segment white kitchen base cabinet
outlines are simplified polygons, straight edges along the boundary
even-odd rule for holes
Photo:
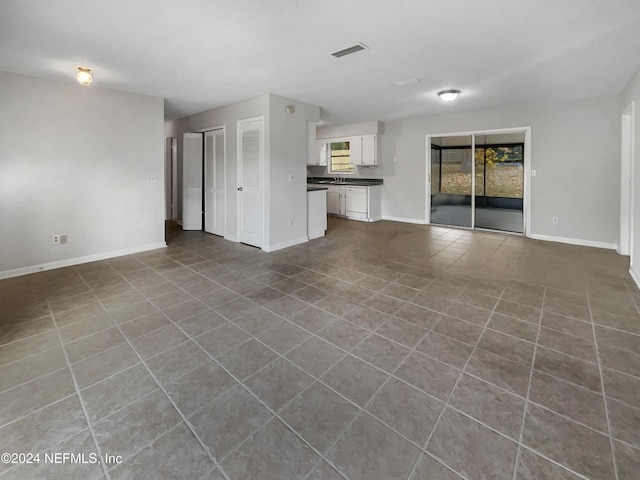
[[[327,196],[327,213],[333,215],[341,216],[350,219],[370,222],[377,221],[382,219],[381,210],[381,186],[361,186],[347,185],[345,186],[329,186]]]
[[[329,186],[327,193],[327,213],[333,215],[346,216],[346,186]]]
[[[307,235],[309,240],[324,236],[327,228],[327,190],[321,190],[307,191]]]
[[[381,186],[346,186],[346,216],[350,219],[370,222],[377,221],[382,219],[381,208]]]

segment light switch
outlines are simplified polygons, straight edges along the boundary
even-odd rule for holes
[[[531,176],[534,177],[536,176],[536,170],[531,170]]]
[[[290,182],[294,181],[295,177],[294,174],[289,174],[288,177],[289,182]]]

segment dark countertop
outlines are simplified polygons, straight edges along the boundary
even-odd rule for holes
[[[307,184],[335,185],[358,186],[374,186],[383,184],[383,179],[353,178],[355,179],[345,179],[337,182],[333,178],[319,177],[307,177]]]
[[[314,191],[328,190],[328,187],[323,187],[317,186],[319,187],[313,187],[307,186],[307,192]]]

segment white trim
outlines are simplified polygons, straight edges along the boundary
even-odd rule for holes
[[[100,253],[86,256],[72,258],[43,264],[24,267],[0,272],[0,279],[4,279],[50,270],[92,262],[117,257],[158,249],[167,247],[165,241],[161,242],[130,248]]]
[[[640,273],[636,272],[632,266],[629,270],[629,273],[638,287],[640,287]]]
[[[282,249],[297,245],[299,244],[308,242],[309,238],[305,234],[305,236],[300,237],[275,244],[266,246],[261,249],[265,252],[271,252]]]
[[[226,240],[231,241],[237,243],[239,242],[239,240],[237,236],[227,235],[226,234],[223,238]]]
[[[428,224],[429,222],[421,219],[407,218],[391,216],[382,215],[382,220],[385,220],[406,223],[424,225]]]
[[[618,247],[616,243],[612,243],[600,242],[588,240],[564,237],[560,237],[547,235],[532,234],[528,237],[537,240],[541,240],[575,245],[591,247],[609,249],[614,250]]]

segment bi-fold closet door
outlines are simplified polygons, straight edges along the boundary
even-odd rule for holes
[[[226,166],[225,133],[224,127],[204,132],[188,132],[183,135],[183,184],[182,229],[187,230],[203,230],[209,233],[225,236],[226,232]]]
[[[222,236],[225,236],[226,216],[226,206],[225,197],[226,193],[225,168],[225,140],[224,129],[211,130],[204,133],[204,224],[204,230],[209,233]]]
[[[524,233],[525,179],[525,159],[525,143],[526,137],[524,130],[500,133],[477,133],[456,135],[428,136],[429,159],[429,213],[428,220],[434,224],[520,233]]]

